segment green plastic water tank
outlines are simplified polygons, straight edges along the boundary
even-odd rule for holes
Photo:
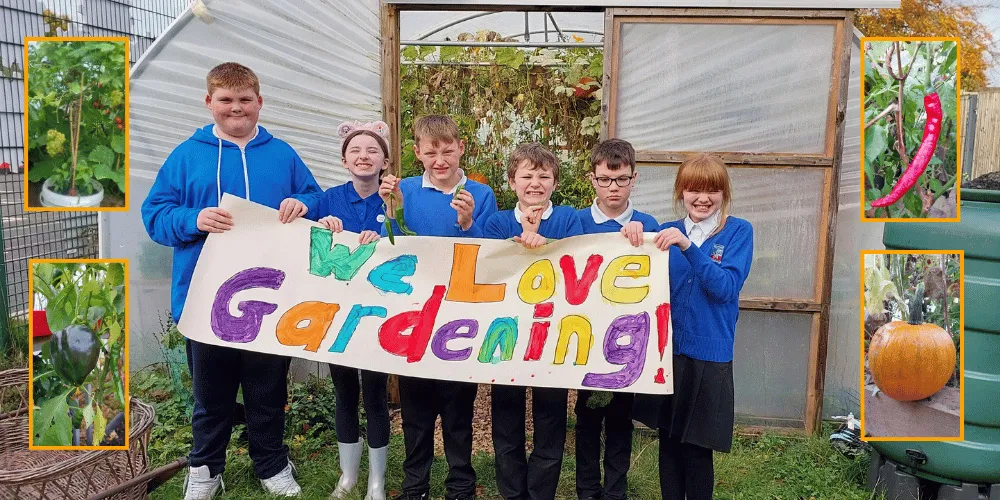
[[[964,340],[965,360],[965,440],[952,442],[871,442],[872,446],[884,456],[912,468],[917,475],[940,482],[955,484],[959,482],[986,484],[1000,483],[1000,191],[961,189],[961,223],[886,223],[882,241],[888,249],[911,250],[946,250],[959,249],[965,251],[965,290],[964,297],[965,319]],[[927,462],[919,463],[924,456]]]

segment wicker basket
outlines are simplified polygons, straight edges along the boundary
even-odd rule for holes
[[[133,397],[130,401],[130,437],[128,450],[42,451],[28,450],[28,431],[27,368],[0,372],[0,500],[15,499],[21,500],[84,499],[112,488],[128,480],[147,472],[148,466],[147,446],[154,418],[154,408]],[[141,499],[146,497],[146,484],[141,484],[114,498],[123,499]]]

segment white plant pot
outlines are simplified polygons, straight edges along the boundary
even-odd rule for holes
[[[85,196],[72,196],[64,194],[59,194],[53,191],[50,180],[46,179],[43,184],[40,196],[40,201],[43,207],[65,207],[69,208],[84,207],[99,207],[104,195],[103,188],[99,181],[95,180],[91,181],[96,189],[96,193]]]

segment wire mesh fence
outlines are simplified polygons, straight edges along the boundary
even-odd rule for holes
[[[0,0],[0,144],[0,217],[4,265],[0,285],[6,292],[0,296],[7,321],[0,324],[0,368],[18,364],[26,355],[27,318],[30,311],[28,283],[28,258],[97,258],[99,254],[98,214],[94,212],[24,212],[25,181],[24,176],[24,38],[47,36],[72,37],[125,36],[129,38],[131,63],[135,63],[154,41],[189,4],[189,0]]]

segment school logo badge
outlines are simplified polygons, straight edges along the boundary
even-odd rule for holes
[[[378,223],[384,223],[385,221],[385,216],[384,214],[381,214],[377,215],[376,219]]]
[[[720,244],[715,244],[712,251],[710,258],[715,262],[720,264],[722,259],[724,250],[724,246]]]

